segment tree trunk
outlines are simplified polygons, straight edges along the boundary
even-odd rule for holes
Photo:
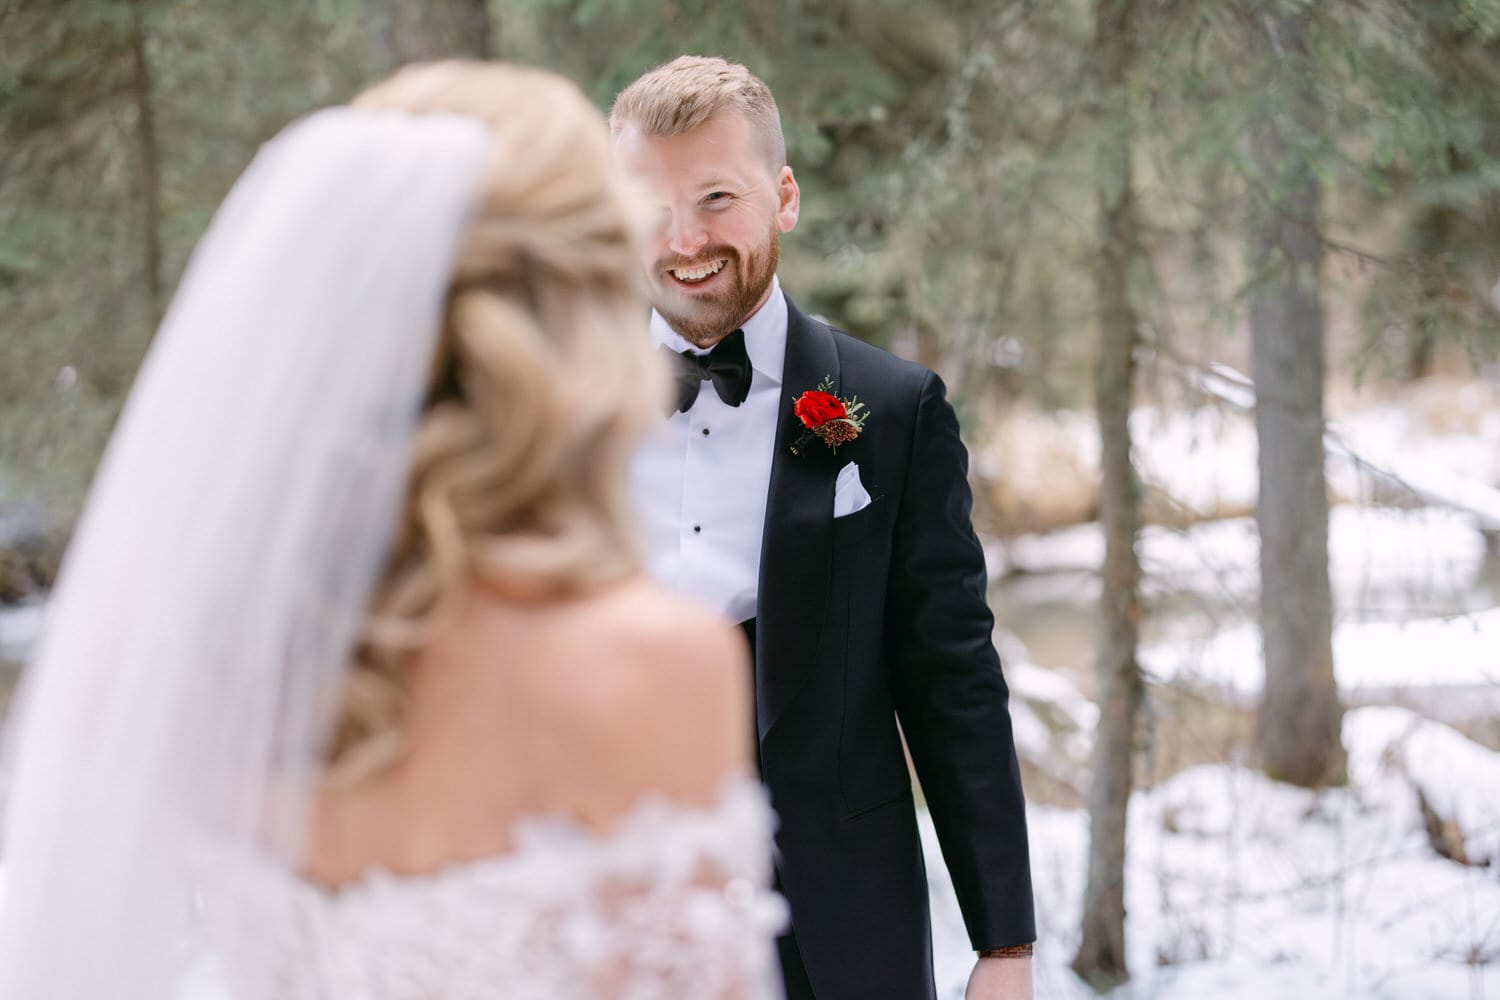
[[[1124,931],[1127,810],[1133,783],[1133,743],[1144,690],[1137,662],[1140,569],[1135,547],[1139,526],[1139,492],[1131,459],[1130,416],[1137,321],[1129,295],[1129,270],[1138,241],[1133,206],[1129,117],[1116,104],[1126,99],[1125,83],[1131,57],[1133,0],[1096,0],[1096,66],[1106,111],[1098,193],[1100,226],[1098,255],[1094,266],[1100,338],[1096,371],[1096,402],[1101,444],[1101,519],[1106,541],[1100,616],[1100,640],[1096,668],[1100,714],[1093,753],[1093,774],[1089,792],[1090,846],[1080,945],[1071,967],[1095,988],[1106,989],[1128,979]]]
[[[161,321],[163,308],[161,181],[160,154],[153,101],[151,68],[146,54],[145,0],[132,0],[130,38],[132,66],[131,81],[131,98],[135,106],[139,157],[140,194],[142,221],[142,261],[149,310],[148,327],[153,328]]]
[[[1320,303],[1320,187],[1310,163],[1311,153],[1297,144],[1318,133],[1318,108],[1307,65],[1307,51],[1301,23],[1293,16],[1264,12],[1253,33],[1279,84],[1265,88],[1265,106],[1252,125],[1250,153],[1265,194],[1256,207],[1251,236],[1251,272],[1272,274],[1250,293],[1250,309],[1259,460],[1258,526],[1260,535],[1261,612],[1266,688],[1258,725],[1259,750],[1267,775],[1309,788],[1341,778],[1344,763],[1340,737],[1341,711],[1334,674],[1331,642],[1332,602],[1328,572],[1327,508],[1323,442],[1323,322]]]
[[[484,0],[368,0],[366,20],[373,76],[382,77],[404,63],[458,57],[484,59],[491,55],[491,25]]]

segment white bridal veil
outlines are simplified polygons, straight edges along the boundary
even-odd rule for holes
[[[0,998],[89,1000],[169,997],[204,909],[193,860],[202,841],[253,843],[294,860],[309,778],[326,737],[327,709],[394,525],[411,431],[424,389],[448,278],[493,140],[484,124],[465,117],[331,109],[299,121],[265,146],[227,198],[197,249],[116,428],[67,557],[8,733],[11,774],[3,825],[4,898],[0,905]]]

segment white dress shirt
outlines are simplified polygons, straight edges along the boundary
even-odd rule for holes
[[[787,334],[787,304],[776,278],[766,303],[742,325],[753,373],[749,395],[738,408],[721,401],[711,381],[703,382],[694,405],[687,412],[675,412],[643,442],[631,465],[630,486],[645,537],[648,573],[659,583],[681,595],[699,601],[736,623],[755,617],[763,530],[774,447]],[[653,310],[650,325],[652,341],[676,351],[707,353],[684,340]]]

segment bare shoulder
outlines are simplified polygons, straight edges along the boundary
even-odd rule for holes
[[[646,669],[670,674],[680,672],[687,674],[682,680],[691,683],[693,675],[722,676],[724,668],[738,665],[748,667],[748,655],[743,637],[738,630],[699,606],[676,597],[646,581],[634,581],[611,594],[599,607],[599,624],[619,645],[620,652],[641,657]]]
[[[593,701],[595,730],[613,751],[610,769],[627,784],[634,780],[684,798],[702,799],[716,790],[724,773],[748,768],[752,720],[750,663],[746,644],[739,630],[702,609],[641,580],[616,589],[591,610],[599,659],[591,672],[608,678]]]

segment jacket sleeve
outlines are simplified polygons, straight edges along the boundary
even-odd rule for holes
[[[985,598],[986,576],[983,553],[971,525],[972,498],[967,479],[968,458],[941,379],[929,372],[920,390],[902,501],[896,522],[888,592],[885,643],[897,713],[926,798],[973,946],[977,949],[1028,943],[1036,938],[1024,803],[1008,707],[1008,692],[992,637],[994,622]]]

